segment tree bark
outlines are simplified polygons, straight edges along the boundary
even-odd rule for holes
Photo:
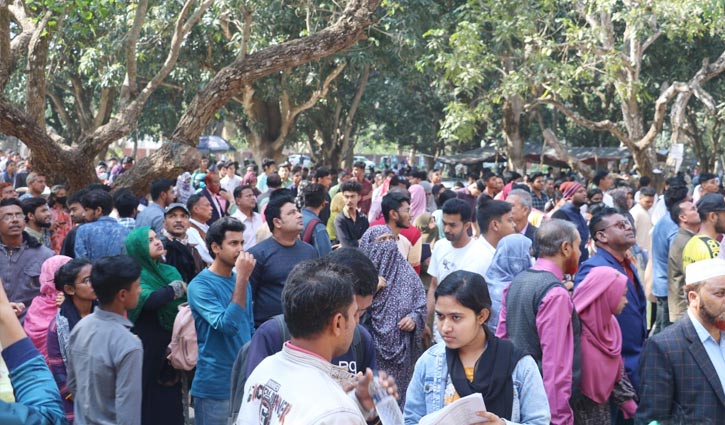
[[[523,113],[523,101],[519,95],[511,95],[504,101],[503,110],[503,120],[502,124],[505,142],[506,142],[508,157],[508,166],[510,170],[515,170],[523,174],[525,164],[524,155],[524,143],[520,133],[520,120]]]

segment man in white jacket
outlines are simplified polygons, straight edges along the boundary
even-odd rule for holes
[[[355,328],[362,313],[358,308],[351,283],[354,279],[351,269],[330,262],[325,258],[299,263],[290,273],[282,295],[285,320],[292,339],[285,343],[281,351],[267,358],[256,367],[247,380],[244,388],[245,396],[236,421],[236,425],[259,424],[330,424],[363,425],[377,416],[372,399],[368,391],[368,385],[373,376],[370,368],[354,377],[343,367],[332,365],[331,359],[346,352],[352,343]],[[392,394],[396,389],[392,378],[380,379]]]

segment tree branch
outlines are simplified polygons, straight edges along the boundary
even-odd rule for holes
[[[352,131],[354,127],[354,119],[369,80],[370,70],[370,64],[366,64],[364,67],[361,80],[345,120],[344,129],[342,139],[342,150],[343,160],[347,163],[345,164],[349,169],[352,164],[347,164],[348,159],[352,157],[353,151],[353,145],[351,137]]]
[[[9,79],[11,67],[12,67],[12,51],[10,43],[10,14],[6,0],[0,0],[0,57],[4,60],[0,60],[0,94],[3,91]]]
[[[205,0],[193,14],[191,10],[195,0],[186,0],[184,5],[176,21],[174,33],[171,41],[168,55],[161,68],[156,74],[146,85],[136,98],[132,101],[107,123],[99,127],[88,137],[80,141],[80,148],[88,156],[94,156],[108,144],[125,136],[131,132],[136,125],[146,102],[151,95],[160,85],[172,70],[178,59],[181,45],[186,37],[193,27],[201,18],[215,0]]]
[[[600,131],[608,132],[626,145],[632,147],[634,143],[618,126],[617,124],[609,120],[593,121],[585,118],[570,109],[561,102],[550,96],[544,98],[540,98],[531,103],[526,105],[524,109],[528,111],[535,106],[541,104],[547,104],[553,106],[576,124],[593,131]]]
[[[640,150],[646,149],[654,140],[661,129],[666,113],[667,104],[679,93],[686,92],[689,90],[687,83],[674,83],[669,87],[660,95],[655,103],[655,110],[653,119],[649,129],[643,137],[635,143],[636,147]]]
[[[28,67],[29,71],[26,83],[26,109],[29,117],[34,120],[41,129],[45,130],[46,126],[45,119],[46,95],[46,82],[45,68],[47,63],[49,44],[52,32],[48,27],[48,23],[53,16],[50,11],[46,11],[43,17],[37,26],[30,40],[28,48]]]
[[[299,105],[290,107],[288,96],[283,83],[282,100],[282,120],[279,135],[273,143],[273,148],[278,149],[283,145],[298,115],[314,106],[320,99],[325,97],[333,80],[335,80],[344,69],[347,63],[342,62],[326,77],[320,89],[314,91],[306,101]],[[285,80],[283,74],[283,81]]]
[[[248,55],[244,60],[238,60],[219,71],[209,84],[195,96],[173,133],[172,139],[194,147],[206,124],[211,121],[217,111],[237,92],[246,84],[280,70],[295,67],[328,56],[346,49],[365,37],[367,28],[372,24],[375,11],[381,0],[350,0],[344,12],[334,24],[312,35],[273,46]]]
[[[137,92],[136,82],[137,74],[136,51],[139,36],[144,24],[148,8],[148,0],[138,0],[133,23],[128,36],[126,46],[126,73],[120,96],[120,106],[124,107]]]
[[[543,129],[543,136],[546,143],[547,144],[554,149],[559,159],[567,163],[569,167],[578,171],[587,179],[591,179],[594,174],[592,168],[580,160],[569,154],[561,145],[558,139],[554,133],[550,128]]]

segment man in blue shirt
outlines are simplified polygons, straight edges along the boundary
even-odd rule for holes
[[[332,251],[329,235],[327,232],[326,223],[321,221],[320,214],[326,203],[325,196],[325,189],[321,184],[313,183],[305,187],[303,193],[305,206],[302,210],[304,231],[302,233],[302,240],[312,245],[318,251],[318,258],[328,254]]]
[[[658,333],[671,324],[669,318],[668,293],[668,262],[670,247],[678,232],[679,226],[671,219],[670,214],[666,214],[654,225],[652,236],[652,262],[653,277],[652,294],[657,298],[654,334]],[[680,185],[671,185],[666,191],[664,195],[667,211],[671,210],[673,206],[689,198],[688,190],[683,181]]]
[[[175,196],[174,192],[175,184],[174,180],[162,178],[154,180],[151,184],[150,189],[150,193],[152,201],[147,207],[136,216],[135,224],[136,228],[146,226],[150,227],[155,231],[157,235],[161,235],[163,230],[164,214],[165,208],[174,202]]]
[[[230,378],[232,367],[237,354],[243,345],[251,339],[253,328],[251,293],[249,278],[255,265],[255,258],[243,250],[243,236],[244,226],[237,218],[225,217],[218,220],[211,225],[206,236],[207,247],[214,260],[209,268],[201,272],[189,283],[187,295],[195,323],[198,347],[198,357],[195,377],[192,383],[191,394],[194,398],[195,421],[197,425],[224,424],[229,408]]]
[[[103,257],[122,254],[126,237],[129,233],[128,229],[118,223],[116,219],[109,216],[113,208],[113,200],[111,195],[103,190],[97,189],[89,192],[81,198],[81,204],[84,209],[84,216],[86,223],[78,228],[75,238],[75,258],[85,258],[93,262]]]

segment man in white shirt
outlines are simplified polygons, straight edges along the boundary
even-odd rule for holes
[[[645,185],[639,192],[640,194],[638,202],[629,211],[633,218],[635,227],[637,244],[643,249],[650,251],[652,238],[651,231],[653,226],[651,218],[650,211],[654,203],[656,192],[654,188]]]
[[[236,163],[230,161],[225,164],[226,166],[226,174],[220,181],[221,187],[229,193],[233,193],[236,188],[241,185],[242,179],[236,175]]]
[[[478,201],[477,212],[477,220],[481,235],[479,239],[484,249],[486,254],[490,254],[492,258],[498,243],[502,238],[515,232],[515,225],[513,217],[511,204],[504,201],[494,200],[484,197],[480,197]]]
[[[428,322],[433,318],[435,299],[434,295],[439,283],[454,271],[463,270],[485,275],[493,257],[493,251],[484,248],[482,242],[470,236],[472,224],[471,220],[472,214],[470,205],[465,200],[454,198],[445,202],[442,207],[444,233],[447,239],[436,242],[428,269],[428,273],[432,278],[427,294]],[[441,339],[434,326],[434,334],[437,340]],[[425,332],[430,332],[428,327]]]
[[[245,229],[243,233],[244,239],[244,250],[247,251],[257,243],[257,231],[266,224],[259,213],[253,210],[257,204],[256,198],[252,187],[248,185],[236,187],[233,192],[237,210],[231,215],[239,220],[245,225]]]
[[[257,366],[247,379],[244,388],[244,398],[236,421],[236,425],[259,424],[269,425],[318,423],[363,425],[377,416],[372,399],[368,391],[368,385],[373,376],[371,369],[357,375],[355,381],[345,367],[333,365],[331,359],[348,351],[353,340],[355,328],[362,313],[358,307],[352,286],[354,280],[353,271],[348,268],[332,263],[326,257],[299,263],[289,275],[282,294],[284,317],[292,339],[284,344],[282,351],[268,357]],[[396,390],[395,385],[381,373],[381,382],[393,395]],[[347,394],[343,388],[350,386],[355,388]]]
[[[187,201],[187,207],[190,213],[189,223],[190,225],[186,232],[189,242],[195,244],[197,250],[203,261],[209,265],[214,262],[208,250],[205,239],[209,226],[205,223],[212,217],[212,206],[206,197],[200,194],[193,194]]]

